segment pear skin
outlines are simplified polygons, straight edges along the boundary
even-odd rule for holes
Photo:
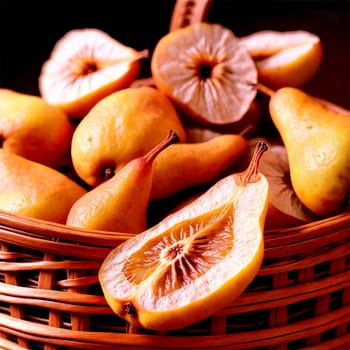
[[[69,210],[75,201],[88,191],[82,187],[65,175],[52,168],[36,162],[27,159],[14,153],[0,149],[0,209],[12,213],[49,221],[60,223],[65,223]]]
[[[291,182],[298,197],[305,206],[314,213],[322,217],[333,215],[340,211],[344,205],[350,189],[350,118],[348,114],[339,113],[327,108],[313,97],[296,88],[286,87],[278,90],[272,95],[269,106],[271,117],[281,137],[287,151],[290,167]]]
[[[77,201],[72,207],[69,213],[66,224],[71,226],[94,230],[117,231],[131,233],[138,233],[147,229],[147,210],[149,202],[153,176],[153,162],[160,152],[173,143],[180,139],[175,132],[170,131],[167,137],[161,142],[153,148],[146,155],[134,159],[129,162],[117,172],[114,176],[92,189]]]
[[[93,187],[105,181],[105,172],[111,169],[115,173],[131,160],[144,155],[161,141],[169,130],[174,130],[179,137],[181,142],[186,142],[186,132],[179,115],[170,100],[161,92],[150,86],[139,87],[122,89],[104,98],[96,104],[77,126],[72,137],[71,152],[72,163],[77,174],[84,182]]]
[[[66,163],[69,157],[73,127],[67,115],[59,108],[48,103],[41,97],[24,93],[8,89],[0,88],[0,138],[1,148],[14,153],[31,160],[51,167],[57,169]]]
[[[238,134],[217,135],[209,140],[196,143],[181,143],[175,144],[169,147],[157,157],[154,163],[154,169],[153,182],[151,194],[151,199],[161,199],[176,193],[192,186],[198,186],[208,184],[216,179],[248,153],[249,147],[248,141],[242,136]]]

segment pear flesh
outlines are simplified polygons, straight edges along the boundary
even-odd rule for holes
[[[269,200],[268,180],[258,172],[258,161],[268,147],[260,142],[249,166],[244,172],[231,174],[217,182],[204,193],[192,202],[166,217],[154,226],[119,245],[108,254],[99,271],[99,279],[106,301],[117,315],[137,327],[162,331],[182,328],[205,318],[224,308],[235,300],[254,279],[263,261],[264,249],[264,223]]]

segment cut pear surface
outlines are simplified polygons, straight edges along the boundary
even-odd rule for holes
[[[193,24],[169,33],[159,40],[152,56],[151,65],[152,73],[156,86],[167,95],[184,111],[190,116],[201,123],[218,124],[225,124],[239,121],[248,110],[256,95],[257,71],[253,60],[245,47],[232,31],[218,24],[206,23],[202,22]]]
[[[268,184],[266,178],[256,171],[230,175],[219,181],[201,196],[189,204],[171,214],[153,227],[125,242],[111,251],[103,263],[99,272],[100,283],[107,301],[115,313],[134,325],[155,330],[165,330],[178,329],[206,318],[234,301],[247,287],[254,278],[262,262],[264,249],[263,238],[263,230],[268,201]]]
[[[101,30],[93,28],[71,30],[58,40],[54,47],[48,60],[43,64],[39,79],[39,86],[41,95],[47,102],[59,106],[71,116],[76,117],[83,117],[99,100],[113,92],[129,86],[135,80],[140,68],[139,60],[148,56],[147,50],[138,52],[133,47],[128,47]]]
[[[304,30],[282,31],[266,30],[262,30],[240,38],[241,41],[255,61],[257,66],[259,81],[273,88],[279,88],[283,86],[289,86],[300,87],[304,85],[314,77],[319,68],[323,58],[323,48],[321,40],[317,35]]]

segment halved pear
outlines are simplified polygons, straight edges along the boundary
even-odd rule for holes
[[[307,209],[299,199],[294,190],[291,182],[289,165],[287,153],[285,147],[281,145],[272,145],[261,160],[259,168],[260,172],[265,175],[269,183],[270,199],[268,211],[266,216],[265,225],[265,229],[273,229],[285,227],[290,227],[303,224],[317,220],[317,216]]]
[[[254,279],[262,263],[264,252],[264,241],[263,237],[264,223],[268,202],[268,183],[264,175],[258,173],[259,159],[266,149],[266,144],[259,142],[248,169],[241,173],[232,174],[220,180],[201,196],[165,218],[156,225],[128,240],[111,251],[104,261],[99,272],[99,280],[107,302],[115,313],[135,326],[158,330],[168,330],[181,328],[206,318],[234,301]]]
[[[61,108],[71,117],[82,118],[99,100],[113,92],[128,87],[136,78],[140,69],[140,59],[148,56],[148,50],[138,52],[133,48],[125,45],[101,30],[94,28],[73,29],[64,35],[55,45],[48,60],[43,64],[39,79],[39,87],[42,97],[48,102]]]
[[[306,84],[315,75],[319,68],[323,58],[323,48],[320,38],[314,34],[303,30],[287,31],[262,30],[240,38],[241,41],[255,61],[258,72],[258,77],[260,82],[272,88],[276,89],[285,86],[300,87]]]
[[[248,111],[256,95],[257,72],[254,62],[246,48],[230,29],[218,24],[199,22],[173,31],[162,37],[158,42],[153,52],[151,63],[151,69],[154,82],[158,89],[165,93],[191,121],[204,125],[211,126],[224,125],[241,121]]]

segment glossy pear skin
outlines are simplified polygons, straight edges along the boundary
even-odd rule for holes
[[[169,147],[157,157],[154,163],[154,172],[151,199],[161,199],[193,186],[205,185],[217,179],[225,171],[248,153],[249,145],[247,141],[243,136],[236,134],[227,134],[225,135],[219,135],[207,141],[195,143],[181,143],[175,144]]]
[[[117,231],[131,233],[139,233],[147,228],[147,209],[150,197],[153,175],[153,162],[159,153],[171,144],[179,140],[178,135],[171,130],[167,137],[144,156],[133,159],[123,167],[112,177],[103,183],[95,187],[78,200],[72,207],[67,218],[67,225],[88,229],[96,230]]]
[[[271,98],[269,107],[272,120],[279,132],[287,151],[290,167],[290,174],[293,187],[301,202],[314,213],[320,216],[327,216],[337,213],[342,207],[350,190],[350,119],[349,115],[338,113],[323,106],[309,95],[298,89],[289,87],[278,89]]]
[[[112,169],[115,173],[131,160],[142,156],[163,140],[165,134],[170,130],[174,130],[182,142],[186,141],[185,129],[175,108],[166,96],[156,89],[148,86],[123,89],[112,94],[99,101],[81,121],[76,128],[72,137],[71,154],[73,166],[78,175],[84,182],[93,187],[105,181],[104,172],[108,169]]]
[[[63,174],[50,167],[29,160],[23,157],[7,151],[0,149],[0,210],[8,211],[12,213],[64,224],[71,207],[76,200],[86,193],[85,189]]]
[[[1,147],[7,150],[22,156],[33,161],[41,163],[54,168],[58,168],[63,165],[70,152],[70,147],[73,130],[72,126],[68,117],[62,110],[55,106],[49,104],[40,97],[4,88],[0,90],[0,139]]]

